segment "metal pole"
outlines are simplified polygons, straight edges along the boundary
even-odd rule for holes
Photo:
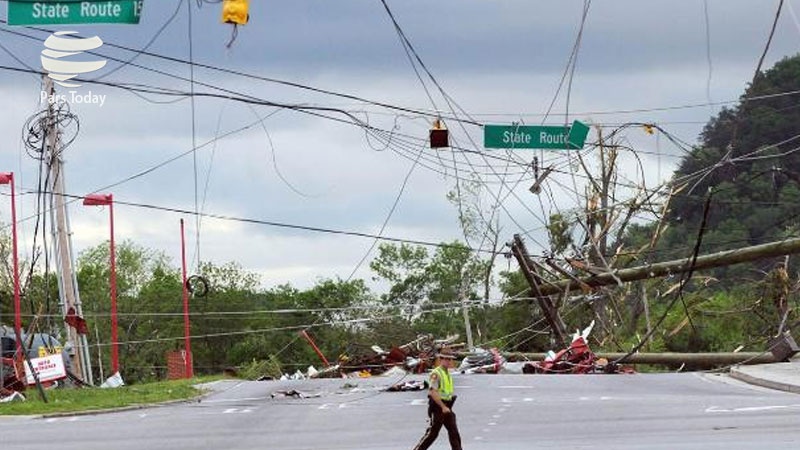
[[[113,199],[113,194],[109,194],[110,234],[110,278],[111,312],[112,365],[112,373],[119,373],[118,335],[117,332],[117,297],[116,274],[116,260],[114,230]]]
[[[14,178],[13,173],[10,174],[12,223],[12,244],[13,248],[14,292],[15,324],[15,332],[19,338],[21,335],[22,324],[21,321],[21,310],[20,287],[18,259],[17,222],[16,215]],[[22,348],[22,343],[17,338],[17,351],[21,356]]]
[[[184,313],[185,350],[186,354],[185,359],[185,374],[186,378],[193,378],[193,363],[191,349],[189,310],[189,300],[187,280],[186,250],[184,220],[180,218],[181,236],[181,247],[182,269],[182,290]]]
[[[300,331],[300,335],[304,337],[309,343],[312,347],[315,352],[322,360],[326,367],[330,367],[330,363],[315,343],[311,337],[307,334],[306,330]]]

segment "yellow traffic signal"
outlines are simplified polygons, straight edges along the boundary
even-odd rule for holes
[[[249,0],[223,0],[222,22],[238,25],[246,25],[249,19]]]

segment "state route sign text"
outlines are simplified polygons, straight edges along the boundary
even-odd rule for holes
[[[488,125],[484,125],[484,148],[510,149],[582,149],[590,127],[576,120],[571,127],[557,126]]]
[[[25,0],[8,0],[8,25],[48,25],[71,24],[113,23],[138,24],[141,16],[143,0],[67,1],[51,0],[35,1]]]

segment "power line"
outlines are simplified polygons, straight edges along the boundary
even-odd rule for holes
[[[450,248],[452,244],[385,236],[361,232],[344,230],[272,221],[210,213],[197,213],[191,210],[125,201],[114,198],[115,205],[120,205],[143,209],[187,215],[194,215],[199,214],[206,218],[280,228],[322,233],[382,240],[392,242],[412,244],[441,248]],[[84,196],[69,194],[60,194],[75,201],[82,200]],[[481,249],[469,248],[470,251],[478,253],[493,253],[492,251]],[[39,192],[32,190],[25,190],[17,195],[35,194]]]

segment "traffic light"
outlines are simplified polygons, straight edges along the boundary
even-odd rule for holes
[[[444,125],[441,119],[435,119],[432,128],[430,131],[430,146],[432,149],[445,148],[449,147],[449,133],[447,129]]]
[[[246,25],[249,19],[249,0],[223,0],[222,22],[238,25]]]

